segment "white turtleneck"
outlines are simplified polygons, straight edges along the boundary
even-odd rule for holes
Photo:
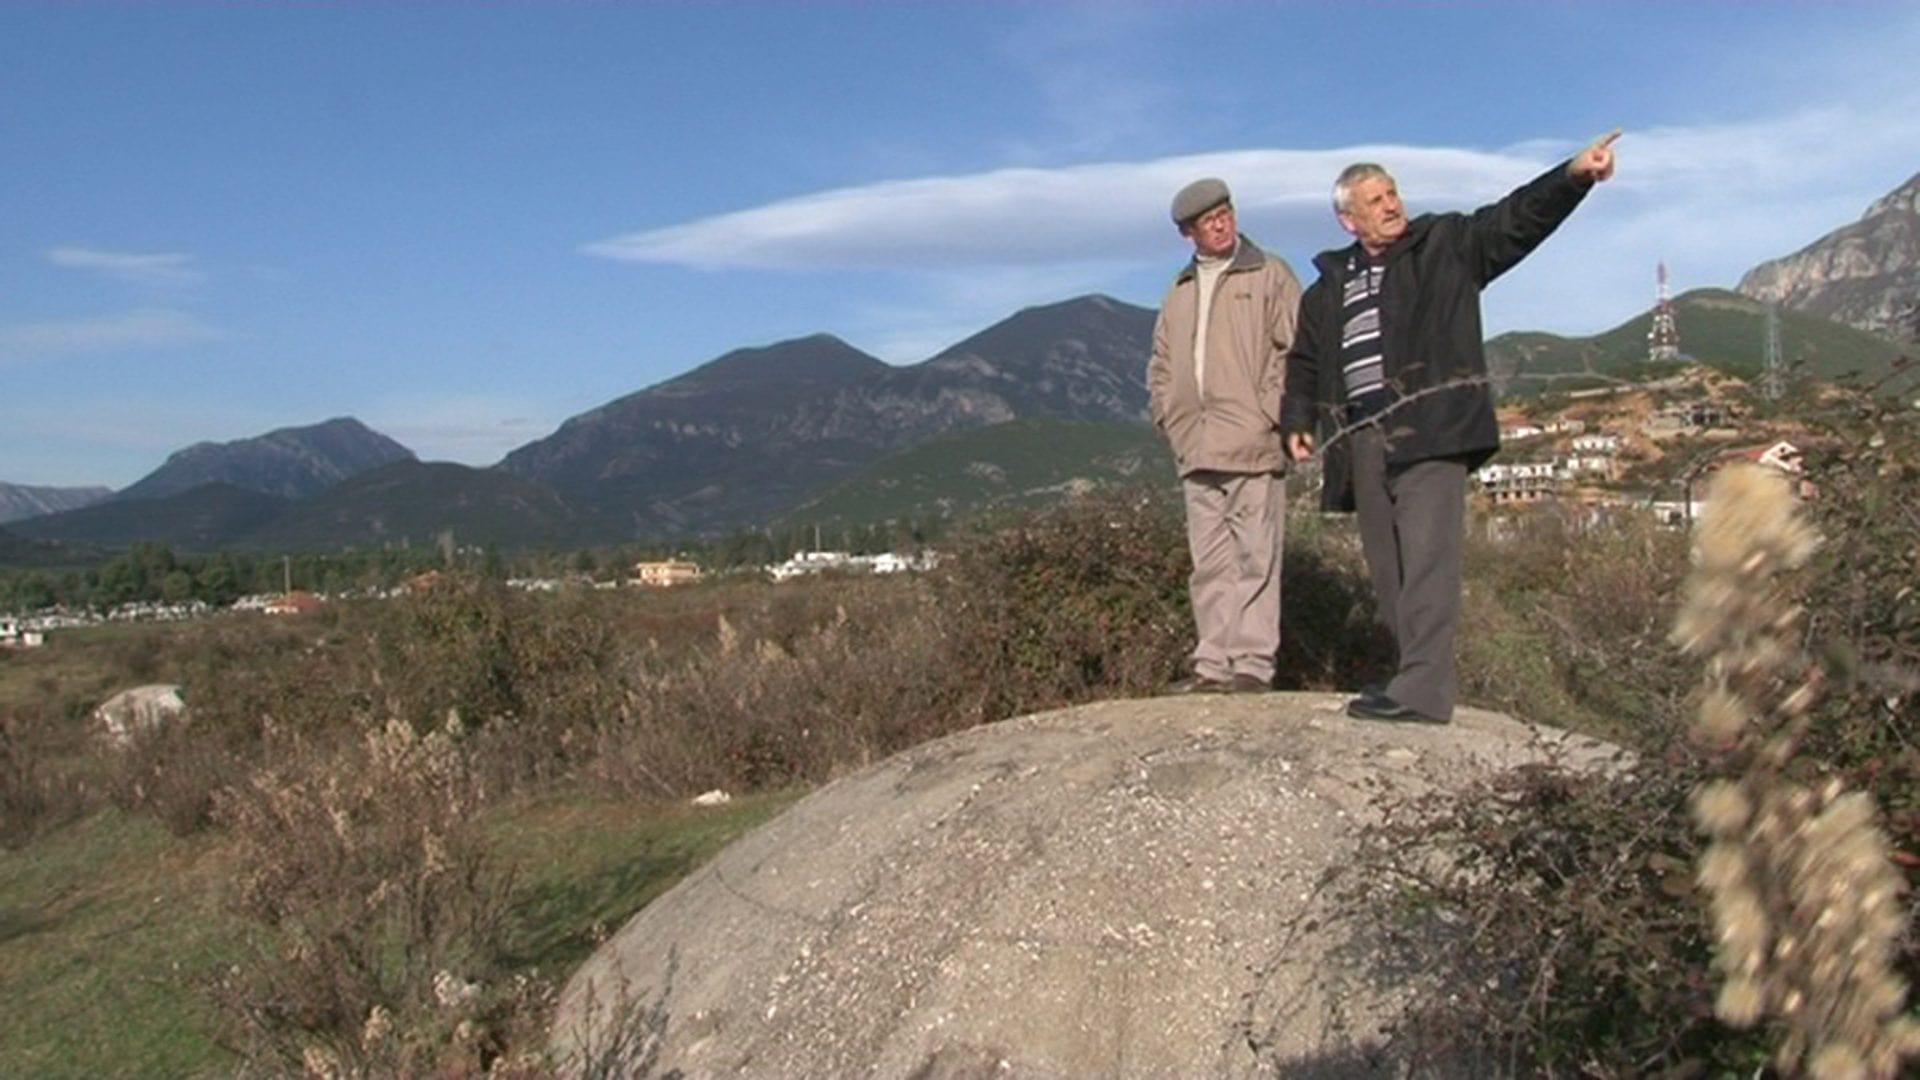
[[[1217,282],[1237,253],[1238,243],[1237,238],[1234,249],[1223,256],[1211,258],[1196,255],[1196,283],[1198,302],[1193,353],[1196,384],[1200,397],[1204,400],[1208,329],[1211,303]]]

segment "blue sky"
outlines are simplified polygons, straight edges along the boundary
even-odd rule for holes
[[[1920,9],[1866,4],[1149,5],[688,3],[631,5],[5,6],[0,24],[0,481],[127,485],[182,446],[353,414],[431,459],[488,464],[573,415],[686,370],[728,349],[826,330],[892,362],[912,363],[1022,307],[1095,291],[1151,306],[1186,251],[1164,214],[1173,189],[1211,173],[1234,185],[1244,230],[1307,275],[1311,252],[1344,242],[1327,208],[1327,184],[1348,160],[1377,159],[1395,171],[1412,212],[1478,205],[1618,124],[1620,169],[1542,251],[1488,293],[1489,328],[1596,332],[1645,308],[1662,257],[1680,288],[1733,284],[1752,263],[1802,247],[1920,169]]]

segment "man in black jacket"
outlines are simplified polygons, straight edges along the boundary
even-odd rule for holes
[[[1498,450],[1498,432],[1483,351],[1479,299],[1481,289],[1539,245],[1578,205],[1592,185],[1613,175],[1615,130],[1496,203],[1471,213],[1430,214],[1408,221],[1392,177],[1378,165],[1356,164],[1343,171],[1334,188],[1335,215],[1356,243],[1315,257],[1320,277],[1302,298],[1297,334],[1289,355],[1281,424],[1289,455],[1299,461],[1324,448],[1322,510],[1358,513],[1363,546],[1382,621],[1392,630],[1399,655],[1395,675],[1349,702],[1348,713],[1358,718],[1446,723],[1451,719],[1456,691],[1454,639],[1460,608],[1466,474]]]

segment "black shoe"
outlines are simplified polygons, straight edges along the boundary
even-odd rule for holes
[[[1389,684],[1389,680],[1373,680],[1360,688],[1359,694],[1363,697],[1385,697]]]
[[[1196,675],[1175,682],[1168,687],[1168,693],[1179,695],[1202,694],[1220,694],[1233,692],[1235,686],[1231,682],[1203,677]]]
[[[1349,716],[1358,719],[1392,722],[1404,722],[1434,724],[1447,724],[1448,720],[1426,715],[1381,694],[1363,694],[1348,702],[1346,711]]]
[[[1269,692],[1272,688],[1271,679],[1263,679],[1247,673],[1235,673],[1228,684],[1228,692],[1237,693],[1260,693]]]

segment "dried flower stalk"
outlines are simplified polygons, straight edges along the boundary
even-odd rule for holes
[[[1904,1058],[1920,1057],[1920,1028],[1903,1017],[1907,989],[1894,970],[1895,947],[1904,929],[1903,878],[1892,862],[1870,798],[1831,779],[1813,790],[1789,778],[1786,769],[1803,740],[1822,683],[1797,641],[1800,610],[1789,593],[1788,574],[1803,565],[1818,543],[1782,476],[1758,466],[1736,464],[1714,478],[1695,538],[1694,559],[1672,639],[1686,652],[1704,659],[1706,688],[1693,737],[1721,752],[1722,777],[1701,786],[1692,800],[1696,823],[1712,839],[1696,874],[1708,893],[1716,934],[1716,964],[1724,979],[1715,1012],[1737,1028],[1772,1021],[1782,1032],[1774,1062],[1784,1073],[1827,1079],[1895,1077]]]

